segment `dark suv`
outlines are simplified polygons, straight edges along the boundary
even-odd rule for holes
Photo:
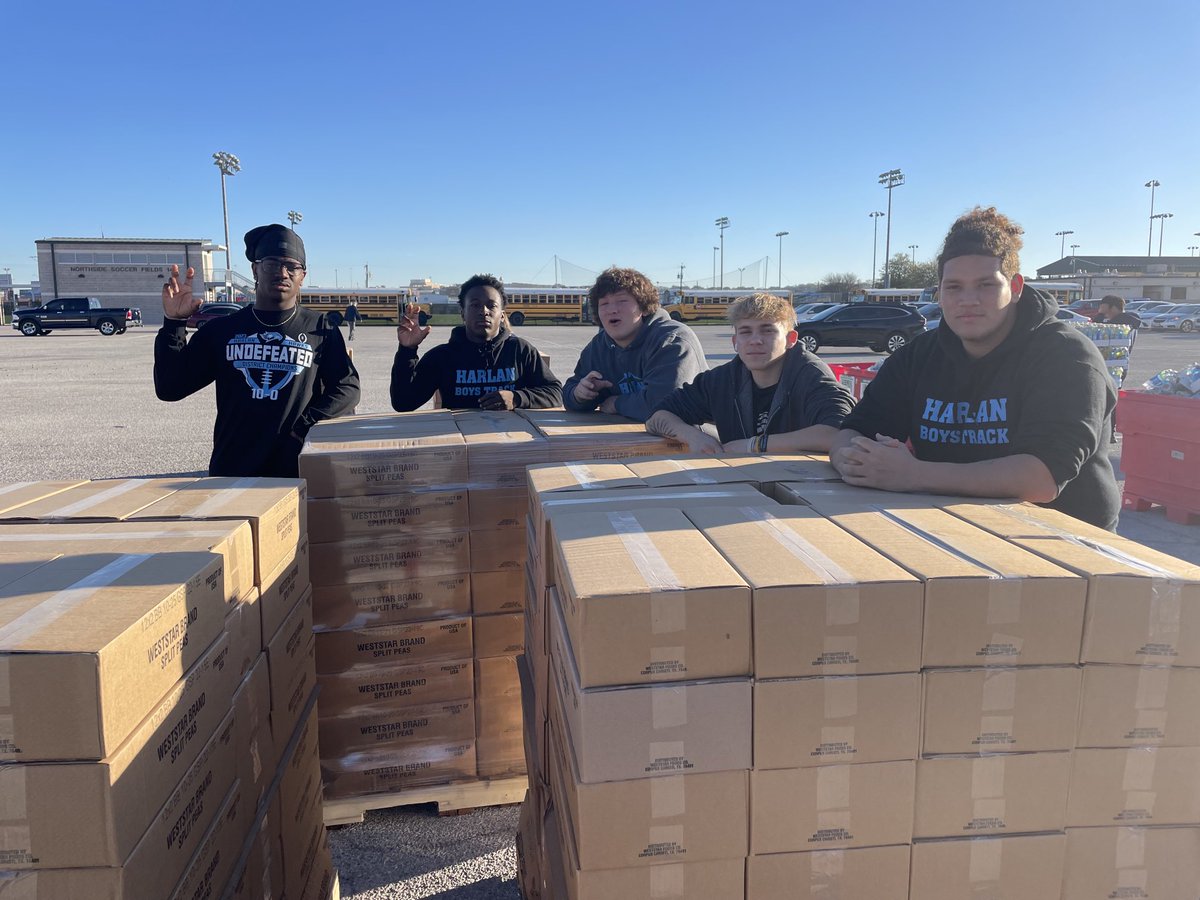
[[[875,352],[896,352],[925,330],[926,319],[920,313],[901,305],[860,302],[831,309],[799,324],[799,343],[810,352],[815,352],[822,346],[866,346]]]

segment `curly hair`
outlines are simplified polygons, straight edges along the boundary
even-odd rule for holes
[[[736,327],[739,322],[746,319],[764,320],[783,325],[790,331],[796,329],[796,315],[792,304],[784,298],[764,292],[758,292],[735,301],[728,307],[727,316],[730,323]]]
[[[643,316],[652,315],[659,307],[659,293],[647,276],[632,268],[619,268],[614,266],[607,269],[600,274],[588,293],[589,305],[593,319],[599,319],[599,302],[603,297],[623,291],[627,292],[634,297]]]
[[[503,282],[493,274],[476,274],[462,284],[457,298],[460,308],[464,306],[466,296],[470,290],[476,287],[490,287],[499,292],[503,306],[507,299]]]
[[[977,206],[956,220],[948,232],[937,260],[939,281],[946,262],[957,257],[974,255],[995,257],[1000,260],[1000,271],[1009,279],[1020,272],[1019,252],[1023,246],[1023,228],[993,207],[985,208]]]

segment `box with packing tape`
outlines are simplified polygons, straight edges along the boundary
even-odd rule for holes
[[[913,845],[910,896],[924,900],[959,900],[964,897],[1020,898],[1024,900],[1059,900],[1062,887],[1067,838],[1062,833],[1002,837],[961,838],[918,842]]]
[[[1089,664],[1083,667],[1082,692],[1076,747],[1085,748],[1108,748],[1142,746],[1200,747],[1200,705],[1195,701],[1200,695],[1200,670],[1180,667],[1128,666]]]
[[[194,477],[179,478],[148,478],[114,479],[81,482],[74,486],[10,508],[0,515],[0,522],[118,522],[131,518],[139,511],[196,481]]]
[[[317,651],[317,670],[319,674],[330,674],[386,664],[416,664],[440,661],[469,659],[473,656],[472,617],[450,617],[441,619],[394,625],[316,633]]]
[[[334,759],[321,759],[321,766],[326,800],[349,798],[372,793],[391,793],[417,786],[471,780],[477,778],[476,743],[473,739],[437,744],[397,745],[358,752]]]
[[[76,480],[0,483],[0,516],[14,509],[61,493],[69,489],[86,483],[86,479]]]
[[[908,896],[910,861],[910,846],[902,845],[844,850],[823,850],[750,856],[747,861],[746,884],[746,900],[778,900],[783,897],[819,899],[824,898],[903,898]]]
[[[438,702],[471,698],[473,693],[474,663],[470,660],[450,660],[409,665],[384,664],[356,669],[346,672],[319,675],[321,715],[336,716],[389,708],[404,708]]]
[[[526,582],[526,568],[524,564],[517,570],[471,573],[471,611],[476,615],[522,612],[525,608]]]
[[[521,528],[503,528],[497,529],[472,530],[469,534],[471,570],[481,572],[506,571],[521,572],[526,559],[525,530]]]
[[[922,586],[914,577],[816,513],[795,506],[766,509],[732,507],[688,509],[688,516],[751,586],[753,591],[755,675],[760,678],[914,672],[920,668]]]
[[[519,415],[531,422],[548,441],[548,462],[619,460],[635,457],[672,455],[683,451],[683,447],[675,441],[647,433],[642,423],[621,416],[595,412],[582,413],[564,410],[549,409],[517,410]]]
[[[710,455],[688,457],[673,457],[633,459],[626,464],[630,472],[649,487],[673,487],[695,485],[714,485],[753,482],[753,478],[735,466],[731,466],[722,458]]]
[[[471,568],[470,546],[467,533],[443,532],[406,532],[400,541],[382,543],[376,538],[363,538],[327,544],[311,544],[311,582],[320,586],[418,578],[469,572]]]
[[[1200,882],[1200,828],[1192,827],[1170,828],[1109,827],[1105,828],[1067,828],[1065,871],[1061,896],[1062,900],[1093,900],[1097,898],[1147,898],[1151,900],[1191,900]]]
[[[309,500],[308,508],[310,518],[309,537],[315,543],[327,543],[381,536],[390,536],[399,531],[457,531],[467,529],[469,523],[467,490],[463,487],[452,487],[447,489],[429,488],[400,493],[374,494]]]
[[[365,628],[423,621],[443,616],[465,616],[470,614],[472,606],[472,587],[475,577],[465,572],[424,578],[404,578],[349,584],[314,586],[314,627],[319,631]]]
[[[433,703],[405,708],[376,710],[328,716],[322,715],[320,719],[320,751],[322,759],[337,759],[361,752],[371,752],[380,747],[453,744],[472,741],[476,736],[474,700],[467,698]]]
[[[491,615],[477,615],[473,617],[473,626],[475,650],[474,655],[478,659],[515,656],[524,651],[524,615],[520,612]]]
[[[307,537],[303,538],[278,566],[268,574],[260,589],[259,608],[262,625],[263,642],[269,642],[278,630],[283,621],[295,608],[298,601],[311,588],[310,567],[310,545]]]
[[[1200,825],[1200,748],[1140,747],[1128,749],[1078,749],[1072,754],[1070,780],[1070,801],[1067,808],[1067,825],[1073,827],[1130,825]]]

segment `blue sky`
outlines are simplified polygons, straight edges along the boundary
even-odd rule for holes
[[[12,3],[6,12],[5,139],[0,145],[0,263],[20,282],[34,275],[34,240],[50,236],[223,237],[216,149],[238,154],[243,168],[228,184],[234,250],[247,229],[301,210],[312,284],[360,283],[369,262],[373,284],[405,285],[412,276],[452,282],[488,270],[511,280],[553,281],[553,255],[592,271],[613,264],[637,266],[658,281],[711,277],[716,216],[728,216],[724,270],[733,274],[768,255],[776,281],[777,231],[784,230],[783,281],[810,281],[834,271],[871,275],[871,210],[887,208],[878,173],[901,167],[908,181],[893,194],[892,249],[932,259],[952,218],[977,203],[998,206],[1026,227],[1023,267],[1029,272],[1059,257],[1058,230],[1071,229],[1080,255],[1142,253],[1147,242],[1150,178],[1159,179],[1155,211],[1175,214],[1166,224],[1164,254],[1186,255],[1200,228],[1199,13],[1194,2],[1011,2],[986,12],[984,4],[923,2],[847,4],[728,2],[239,4],[211,3],[170,11],[158,4]]]

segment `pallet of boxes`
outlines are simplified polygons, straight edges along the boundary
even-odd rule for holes
[[[202,897],[327,900],[339,892],[321,818],[304,484],[285,480],[164,478],[0,486],[0,869],[0,897],[16,900],[191,900]]]
[[[1200,880],[1200,569],[1053,512],[1022,505],[893,495],[759,474],[755,499],[705,502],[652,496],[657,489],[614,482],[584,490],[565,466],[532,468],[526,651],[521,660],[531,792],[522,809],[518,839],[519,875],[525,897],[579,900],[765,900],[784,897],[1058,900],[1194,900]]]

